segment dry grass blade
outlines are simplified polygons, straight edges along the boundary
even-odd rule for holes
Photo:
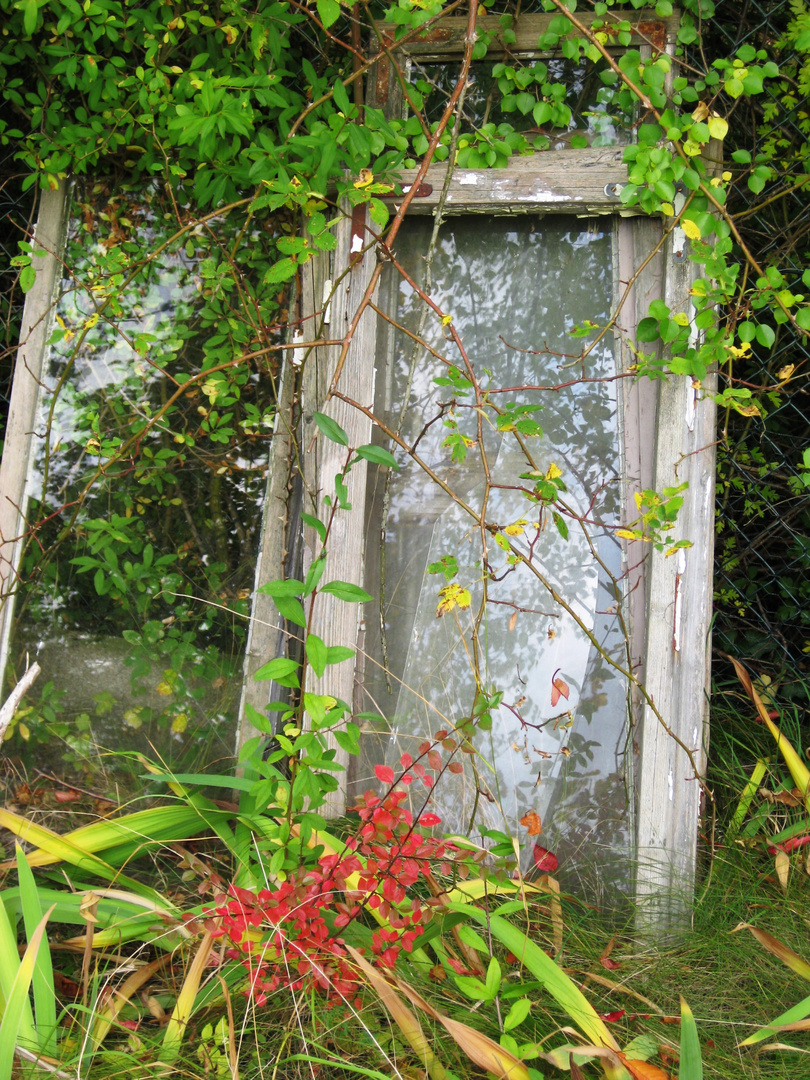
[[[583,984],[592,981],[612,991],[619,992],[631,996],[643,1004],[649,1007],[652,1011],[658,1015],[664,1015],[664,1011],[648,998],[627,986],[610,979],[605,976],[580,970],[578,973],[584,976]]]
[[[796,785],[799,789],[806,805],[810,802],[810,771],[798,753],[771,718],[747,671],[740,662],[726,654],[721,654],[731,661],[740,681],[756,708],[758,715],[774,737]]]
[[[459,1021],[454,1020],[439,1012],[416,991],[393,973],[390,977],[398,989],[418,1008],[443,1025],[460,1048],[473,1063],[493,1074],[500,1080],[529,1080],[528,1068],[522,1062],[481,1032]],[[375,990],[379,981],[385,984],[389,992],[393,990],[384,978],[372,968],[357,951],[347,945],[352,956],[370,980],[373,975]]]
[[[445,1080],[447,1072],[436,1058],[416,1016],[405,1005],[385,978],[371,967],[358,951],[348,944],[346,948],[375,991],[394,1020],[405,1038],[422,1062],[432,1080]]]
[[[211,951],[214,935],[208,930],[204,935],[188,971],[165,1032],[160,1057],[164,1063],[173,1061],[179,1052],[188,1022],[191,1016],[205,966]]]
[[[109,1001],[99,1013],[96,1019],[92,1034],[93,1047],[98,1047],[107,1035],[112,1025],[116,1020],[121,1010],[129,1001],[134,993],[144,985],[160,970],[170,961],[171,957],[167,954],[145,965],[129,975],[120,986],[114,989],[110,995]]]
[[[786,966],[805,979],[810,981],[810,964],[779,940],[766,931],[743,922],[734,927],[734,932],[747,929],[765,949],[782,961]]]

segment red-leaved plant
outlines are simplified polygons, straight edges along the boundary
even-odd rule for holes
[[[266,1002],[268,994],[283,986],[297,990],[313,984],[332,1001],[357,1002],[358,975],[348,959],[342,932],[367,909],[374,912],[379,924],[372,934],[371,950],[375,964],[392,970],[401,951],[411,952],[430,918],[434,900],[408,896],[408,890],[423,876],[437,870],[446,876],[454,866],[461,877],[469,873],[469,855],[444,839],[424,835],[415,826],[433,827],[442,821],[435,813],[421,811],[417,818],[402,804],[408,795],[402,786],[392,786],[382,797],[368,790],[355,808],[362,824],[340,853],[325,851],[312,866],[303,865],[286,879],[256,892],[230,885],[227,895],[219,896],[209,926],[215,936],[228,938],[227,958],[242,961],[249,974],[248,993],[259,1006]],[[403,772],[396,780],[391,766],[376,766],[377,779],[388,785],[410,784],[413,772],[430,788],[432,781],[421,762],[404,753],[400,760]],[[427,742],[418,749],[432,770],[443,769],[441,755]],[[323,912],[337,913],[326,922]]]

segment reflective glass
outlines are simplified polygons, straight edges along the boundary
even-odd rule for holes
[[[94,757],[97,747],[154,750],[170,761],[188,753],[217,758],[233,755],[233,730],[241,683],[241,653],[254,571],[272,416],[272,373],[266,361],[226,364],[257,347],[262,317],[259,302],[250,296],[250,267],[245,267],[243,304],[232,273],[235,232],[225,217],[182,231],[182,213],[154,187],[131,192],[102,184],[74,191],[55,329],[43,380],[35,455],[29,470],[28,533],[16,603],[10,665],[15,679],[25,670],[26,658],[37,659],[44,670],[28,699],[32,709],[18,734],[54,765],[62,756],[75,766]],[[262,237],[247,238],[258,249]]]
[[[621,491],[613,340],[610,334],[580,362],[581,339],[571,337],[574,321],[605,325],[613,302],[613,237],[596,221],[525,216],[516,218],[457,218],[443,224],[433,256],[431,297],[452,319],[483,389],[512,391],[491,394],[498,407],[535,405],[542,434],[522,437],[498,429],[495,411],[484,408],[481,433],[472,395],[446,382],[450,365],[464,365],[436,314],[422,321],[421,337],[439,356],[418,345],[404,332],[419,333],[423,300],[391,265],[380,300],[391,321],[381,319],[375,408],[450,489],[477,513],[487,498],[486,520],[500,529],[525,520],[512,538],[547,585],[525,565],[511,566],[491,531],[486,535],[488,572],[482,562],[482,537],[476,521],[402,453],[399,472],[373,480],[367,548],[368,590],[381,597],[385,635],[367,615],[366,707],[387,717],[367,731],[365,773],[377,760],[396,764],[403,750],[417,758],[419,745],[441,729],[451,732],[472,715],[479,690],[504,694],[488,725],[476,721],[473,755],[457,753],[463,773],[444,772],[431,802],[448,830],[475,834],[480,827],[506,829],[526,839],[521,862],[530,866],[535,844],[553,847],[575,873],[588,873],[596,851],[603,868],[611,851],[623,862],[629,852],[629,796],[625,773],[627,729],[626,686],[601,654],[622,662],[625,648],[614,581],[622,575],[621,547],[605,525],[614,524]],[[533,469],[562,476],[569,539],[562,538],[548,511],[525,497],[534,480],[519,478]],[[432,221],[415,219],[399,236],[395,256],[417,284],[423,282]],[[472,605],[436,615],[446,577],[433,571],[450,556],[458,562],[454,582],[470,592]],[[543,821],[543,834],[531,839],[517,823],[531,810]],[[474,632],[486,573],[489,597],[478,628],[479,654],[475,655]],[[416,808],[430,793],[418,781],[408,789]],[[464,460],[447,442],[448,436],[469,440]],[[554,601],[549,586],[566,602],[570,613]]]

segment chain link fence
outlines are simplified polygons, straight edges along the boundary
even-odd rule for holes
[[[729,372],[736,386],[749,387],[761,403],[765,416],[743,416],[731,410],[719,417],[714,647],[741,657],[779,685],[779,696],[803,703],[810,648],[810,465],[805,466],[803,452],[810,449],[810,398],[808,392],[810,342],[787,323],[775,327],[776,341],[769,351],[752,342],[750,356],[737,358]],[[807,295],[801,274],[810,267],[810,189],[808,146],[810,105],[799,87],[804,59],[784,41],[797,6],[786,0],[721,0],[704,49],[709,57],[728,57],[746,43],[779,62],[782,79],[767,82],[764,94],[746,101],[726,102],[732,122],[726,150],[745,149],[773,166],[774,177],[755,195],[747,185],[748,166],[732,166],[737,174],[729,207],[745,241],[762,267],[776,266],[792,292]],[[734,315],[737,322],[753,313],[745,309]]]

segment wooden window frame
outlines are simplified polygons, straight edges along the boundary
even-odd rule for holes
[[[678,525],[693,546],[670,558],[649,546],[642,559],[635,546],[628,554],[627,600],[633,665],[645,692],[631,686],[630,708],[636,779],[636,896],[643,919],[656,926],[681,924],[693,893],[707,740],[713,547],[715,408],[710,398],[713,376],[699,388],[687,377],[671,376],[660,381],[622,379],[621,418],[624,433],[625,521],[637,517],[634,492],[688,483]],[[376,259],[363,218],[347,209],[337,225],[337,250],[316,257],[302,268],[301,297],[302,327],[318,326],[317,332],[299,329],[300,349],[285,366],[257,584],[283,575],[283,563],[294,540],[287,498],[296,437],[302,449],[304,488],[325,492],[346,459],[341,448],[319,437],[311,416],[316,409],[332,416],[347,432],[352,447],[371,441],[372,423],[368,416],[329,394],[339,354],[347,346],[339,385],[344,396],[372,406],[376,325],[370,309],[353,328],[352,318],[369,284]],[[507,169],[453,170],[443,214],[528,212],[618,217],[618,276],[624,290],[621,321],[625,330],[645,316],[653,299],[695,316],[688,294],[697,271],[688,257],[689,243],[679,226],[664,234],[663,222],[623,209],[618,196],[627,174],[621,146],[544,152],[511,161]],[[366,465],[361,461],[349,475],[350,510],[341,514],[330,543],[325,576],[363,584],[363,559],[357,557],[365,535]],[[250,681],[250,675],[273,655],[283,655],[285,645],[270,598],[257,597],[248,654],[245,700],[261,711],[267,700],[267,685]],[[464,53],[466,18],[444,19],[419,40],[395,47],[392,28],[382,27],[382,41],[399,56],[452,60]],[[313,628],[328,642],[363,649],[363,622],[358,608],[321,595]],[[633,44],[651,57],[655,50],[673,52],[678,17],[660,19],[650,12],[633,12]],[[370,76],[367,101],[393,115],[401,108],[401,90],[384,62]],[[432,164],[407,213],[433,214],[449,166]],[[534,46],[552,16],[525,16],[508,51],[514,55],[542,57]],[[345,663],[309,689],[357,703],[355,672]],[[327,806],[328,814],[345,813],[345,776]],[[304,572],[317,551],[314,535],[304,529]],[[498,49],[497,18],[485,18],[478,23],[495,34],[488,58]],[[619,351],[623,371],[630,371],[636,359],[624,341]],[[240,742],[256,734],[244,720]],[[346,766],[347,755],[334,744],[339,762]],[[406,173],[401,180],[404,191],[415,175]]]

